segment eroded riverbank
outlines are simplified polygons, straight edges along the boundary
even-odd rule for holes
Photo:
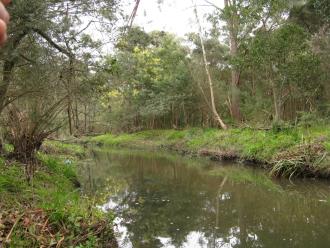
[[[261,168],[266,168],[272,176],[295,177],[307,177],[330,178],[330,129],[327,127],[315,127],[313,128],[294,128],[279,130],[230,129],[232,130],[203,129],[171,130],[152,130],[129,134],[124,134],[116,135],[108,134],[95,137],[89,140],[99,145],[127,147],[145,149],[166,149],[175,151],[184,154],[208,157],[214,160],[225,160],[241,162],[247,162]]]

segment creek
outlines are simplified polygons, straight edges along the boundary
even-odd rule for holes
[[[169,153],[152,151],[148,152],[142,151],[119,149],[94,149],[90,158],[83,163],[80,174],[83,190],[88,194],[96,198],[97,206],[105,211],[113,211],[116,215],[114,227],[120,248],[155,248],[159,247],[170,248],[184,247],[189,248],[244,247],[291,248],[330,247],[330,185],[327,181],[305,180],[301,179],[293,181],[270,179],[266,171],[253,169],[239,164],[212,162],[204,159],[186,158]]]

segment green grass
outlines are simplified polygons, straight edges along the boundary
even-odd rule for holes
[[[0,194],[5,192],[9,192],[14,194],[17,193],[23,192],[24,188],[25,190],[27,186],[26,181],[18,180],[20,178],[24,178],[24,174],[22,169],[18,165],[14,165],[7,168],[3,159],[1,157],[0,166]]]
[[[20,221],[12,235],[11,240],[10,247],[40,247],[46,244],[55,243],[59,242],[64,235],[63,247],[70,247],[73,242],[79,238],[86,236],[87,238],[73,247],[99,247],[101,242],[112,237],[112,224],[113,214],[106,215],[96,208],[94,200],[83,196],[77,186],[78,182],[75,161],[77,158],[70,163],[64,163],[66,157],[72,157],[72,152],[75,154],[83,154],[83,147],[78,149],[77,145],[62,145],[55,143],[58,149],[56,154],[51,154],[39,153],[38,157],[40,164],[37,169],[32,180],[29,183],[25,178],[24,166],[18,163],[6,164],[4,159],[0,157],[0,225],[2,216],[15,213],[23,214],[40,209],[42,209],[45,217],[31,215],[31,224],[27,231],[22,221]],[[104,229],[104,238],[101,234],[93,235],[98,223],[108,223],[106,229]],[[46,221],[54,234],[56,233],[55,237],[50,236],[45,232],[40,233],[40,228]],[[65,155],[69,152],[71,155]]]
[[[328,169],[330,169],[329,155],[330,151],[330,127],[326,126],[317,126],[309,128],[298,127],[292,128],[286,128],[278,131],[274,129],[268,130],[257,130],[248,128],[240,129],[221,130],[208,128],[209,129],[194,128],[182,130],[151,130],[130,134],[123,134],[117,135],[111,134],[107,134],[91,138],[89,141],[110,146],[118,146],[134,148],[157,148],[166,147],[172,149],[186,151],[197,154],[203,150],[208,150],[222,152],[228,152],[236,154],[243,160],[252,160],[272,166],[277,165],[275,174],[279,175],[286,171],[283,175],[288,176],[298,174],[307,168],[312,173],[328,174]],[[322,154],[315,150],[315,144],[319,144]],[[280,156],[284,156],[287,158],[279,164]],[[309,144],[314,147],[308,152]],[[293,158],[288,160],[289,155]],[[308,154],[313,151],[315,154]],[[306,147],[306,149],[301,149],[301,147]],[[323,158],[321,162],[318,159]],[[300,155],[304,156],[301,159]]]
[[[58,141],[56,141],[48,140],[44,142],[43,147],[44,150],[49,153],[54,154],[70,155],[75,156],[82,157],[85,155],[85,151],[83,147],[81,145],[75,144],[66,143]]]

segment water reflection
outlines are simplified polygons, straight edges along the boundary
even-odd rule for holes
[[[297,186],[285,181],[274,183],[262,173],[242,167],[227,166],[220,168],[212,163],[193,160],[188,160],[170,155],[125,151],[95,152],[95,159],[86,163],[82,172],[85,190],[100,197],[100,205],[104,210],[113,209],[119,218],[116,218],[120,247],[148,248],[167,247],[165,248],[190,247],[202,248],[231,247],[326,247],[330,245],[330,225],[329,184],[317,182],[297,182]]]

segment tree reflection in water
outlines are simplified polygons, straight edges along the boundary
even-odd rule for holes
[[[111,209],[116,211],[121,247],[148,248],[205,247],[210,248],[227,247],[324,247],[330,243],[330,237],[327,233],[330,229],[330,205],[327,201],[329,185],[325,183],[299,182],[294,186],[285,181],[276,184],[261,172],[236,165],[222,167],[218,169],[218,165],[210,162],[203,162],[166,154],[125,151],[103,151],[95,152],[95,159],[86,163],[81,173],[84,184],[84,191],[99,195],[103,209]],[[221,169],[221,173],[213,173]]]

